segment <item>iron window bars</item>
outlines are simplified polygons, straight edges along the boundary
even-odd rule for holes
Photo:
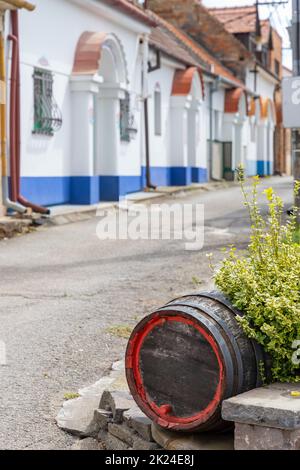
[[[125,98],[120,100],[120,133],[121,141],[130,142],[137,132],[134,115],[131,111],[130,106],[130,94],[126,90],[125,94]]]
[[[36,68],[33,75],[34,81],[34,126],[33,133],[51,136],[61,128],[62,124],[62,115],[53,95],[53,75],[50,71]]]

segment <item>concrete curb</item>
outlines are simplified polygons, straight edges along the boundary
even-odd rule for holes
[[[180,194],[187,195],[194,192],[203,192],[227,188],[238,185],[236,182],[228,182],[223,181],[219,182],[213,182],[202,184],[193,184],[189,186],[177,187],[159,187],[154,191],[134,193],[127,196],[125,200],[132,204],[136,204],[154,201],[157,199],[165,199]],[[124,202],[124,200],[117,202],[113,202],[101,203],[88,206],[58,206],[52,209],[52,214],[47,219],[47,224],[52,226],[63,225],[88,220],[96,216],[98,210],[100,211],[113,208],[119,208],[120,203]]]

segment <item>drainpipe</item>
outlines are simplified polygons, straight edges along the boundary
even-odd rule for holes
[[[144,105],[144,114],[145,136],[145,145],[146,167],[146,189],[157,189],[151,182],[150,165],[150,154],[149,131],[149,123],[148,100],[148,67],[149,45],[149,39],[147,35],[143,35],[143,55],[142,78],[142,93]]]
[[[50,209],[40,206],[29,201],[20,194],[20,179],[21,141],[20,137],[21,133],[20,124],[20,71],[19,46],[18,10],[11,11],[12,33],[8,38],[13,41],[12,68],[11,85],[11,116],[10,120],[11,128],[11,147],[13,151],[12,158],[13,163],[12,168],[15,169],[13,194],[16,196],[16,200],[24,206],[32,209],[34,212],[46,215],[50,215]]]
[[[210,130],[209,135],[209,170],[210,180],[214,180],[212,173],[212,169],[213,147],[213,94],[218,91],[221,79],[218,75],[214,81],[209,83],[209,126]]]
[[[5,102],[6,98],[5,88],[6,84],[6,71],[5,58],[4,39],[3,35],[4,25],[4,13],[1,17],[0,34],[0,79],[3,85],[4,91],[3,103],[0,103],[0,110],[1,132],[1,154],[2,176],[2,181],[3,203],[7,208],[20,213],[25,213],[26,211],[25,207],[15,202],[12,202],[9,198],[9,187],[7,169],[7,142],[6,119],[6,106]]]

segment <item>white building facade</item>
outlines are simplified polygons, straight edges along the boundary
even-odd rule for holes
[[[243,163],[249,175],[272,173],[272,151],[275,117],[272,100],[275,85],[261,75],[256,97],[250,78],[245,85],[200,68],[193,60],[183,60],[151,44],[151,31],[156,27],[155,18],[145,14],[135,6],[129,5],[128,10],[111,6],[109,1],[77,0],[36,0],[36,11],[20,13],[21,129],[21,193],[31,201],[46,206],[60,204],[92,204],[102,201],[113,201],[145,187],[146,164],[144,99],[148,100],[148,123],[151,183],[156,186],[174,185],[178,186],[205,182],[211,179],[233,178],[234,168]],[[159,64],[152,69],[148,66],[159,59]],[[7,58],[11,56],[7,42]],[[7,17],[7,34],[9,31],[9,22]]]

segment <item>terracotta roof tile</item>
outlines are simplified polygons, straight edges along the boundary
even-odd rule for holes
[[[183,47],[176,40],[167,30],[161,27],[153,28],[150,38],[150,44],[163,52],[168,55],[188,65],[195,65],[199,66],[199,62]]]
[[[233,34],[254,33],[256,29],[256,8],[253,4],[253,6],[236,7],[214,8],[210,8],[209,12],[219,20],[223,24],[227,31]],[[263,20],[259,23],[261,23],[263,42],[267,42],[269,38],[270,32],[270,24],[269,20]]]
[[[169,49],[169,52],[175,51],[176,47],[188,51],[188,56],[190,60],[191,56],[197,65],[212,72],[217,75],[227,79],[231,81],[240,87],[244,87],[243,82],[233,75],[233,73],[223,66],[220,61],[216,58],[202,46],[190,37],[184,32],[172,24],[168,22],[151,11],[150,13],[153,18],[159,25],[157,29],[163,30],[167,34],[172,36],[174,49]],[[162,37],[155,44],[164,51],[165,47]],[[150,40],[151,42],[155,35],[157,40],[158,38],[155,32],[152,32]]]
[[[100,0],[112,6],[117,8],[126,14],[133,17],[139,21],[143,22],[149,26],[155,26],[156,24],[153,19],[148,14],[144,9],[138,6],[132,2],[127,0]]]

